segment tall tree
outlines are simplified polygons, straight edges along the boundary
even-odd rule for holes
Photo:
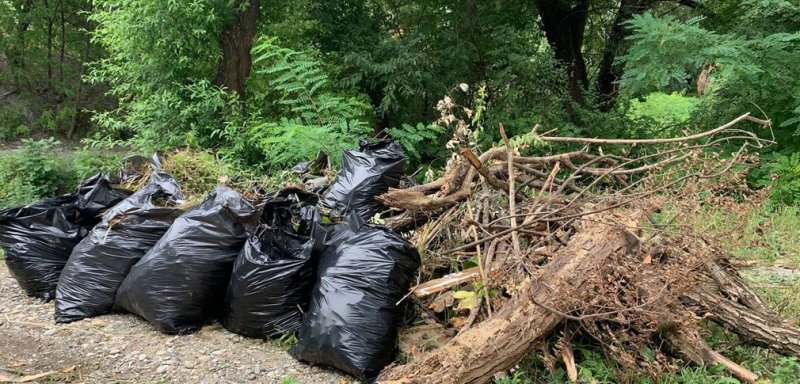
[[[623,66],[616,62],[617,56],[621,55],[625,47],[624,43],[631,34],[632,30],[624,25],[625,22],[629,20],[635,15],[643,13],[653,5],[654,0],[622,0],[616,14],[612,25],[604,46],[602,58],[598,68],[597,77],[595,88],[598,100],[601,110],[606,111],[610,110],[614,103],[618,90],[617,82],[621,77],[623,73]]]
[[[582,51],[584,35],[590,0],[534,0],[541,19],[541,27],[556,58],[567,72],[570,94],[573,100],[580,104],[584,104],[585,100],[583,95],[589,84],[585,60]]]
[[[256,28],[260,13],[260,0],[236,0],[236,19],[223,30],[220,40],[220,45],[223,55],[220,61],[214,83],[225,88],[229,91],[237,94],[243,103],[246,99],[246,80],[250,73],[252,64],[251,51],[253,44]]]

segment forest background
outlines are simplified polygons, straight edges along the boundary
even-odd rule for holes
[[[362,139],[394,138],[409,155],[408,173],[422,179],[440,174],[452,151],[445,147],[459,125],[442,119],[442,109],[457,104],[470,126],[475,147],[485,149],[500,141],[498,126],[502,123],[511,136],[526,137],[536,125],[557,135],[616,138],[655,138],[689,134],[720,125],[745,112],[774,122],[768,133],[778,143],[756,154],[759,160],[746,170],[749,187],[766,191],[769,199],[755,207],[726,211],[712,207],[697,224],[707,230],[747,230],[729,245],[745,259],[798,262],[796,226],[800,189],[800,0],[488,0],[440,1],[183,0],[0,0],[0,208],[67,191],[96,169],[117,167],[124,154],[181,149],[177,157],[201,183],[215,183],[219,177],[286,179],[285,170],[325,150],[334,159]],[[613,363],[586,349],[579,359],[582,377],[606,381],[620,380]],[[776,359],[745,348],[739,359],[772,371],[800,369],[796,359]],[[713,367],[686,369],[666,382],[717,382],[729,379]],[[774,298],[789,315],[800,316],[800,301],[793,292]],[[519,383],[561,379],[530,368],[513,380]],[[767,228],[760,240],[751,238],[756,227]],[[522,146],[524,151],[542,151],[536,145]]]

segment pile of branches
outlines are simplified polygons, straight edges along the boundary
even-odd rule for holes
[[[399,213],[385,222],[391,229],[408,232],[426,260],[417,285],[408,295],[423,312],[422,317],[450,328],[456,335],[438,348],[419,355],[406,364],[387,367],[378,381],[386,383],[483,383],[508,370],[539,347],[544,361],[554,365],[562,361],[571,379],[578,378],[570,341],[580,336],[594,339],[622,365],[655,375],[675,367],[682,361],[725,366],[730,373],[744,382],[756,382],[758,376],[712,349],[702,338],[700,320],[713,321],[738,335],[743,342],[800,357],[800,331],[781,320],[743,281],[717,245],[707,239],[675,230],[671,223],[659,223],[652,217],[667,203],[681,198],[682,191],[719,185],[718,179],[730,177],[736,167],[751,160],[750,150],[773,143],[749,128],[758,127],[758,133],[768,132],[771,123],[745,114],[718,128],[685,137],[639,140],[569,138],[531,132],[528,142],[561,146],[584,146],[578,150],[545,156],[522,156],[500,126],[504,144],[477,155],[470,147],[463,148],[443,176],[426,184],[390,191],[378,199]],[[456,307],[464,316],[448,317],[442,307]],[[557,348],[541,348],[555,337]],[[653,356],[641,356],[644,346],[655,352]],[[451,265],[461,265],[455,273]]]

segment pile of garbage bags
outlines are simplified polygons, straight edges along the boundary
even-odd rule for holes
[[[117,290],[133,266],[150,250],[169,228],[182,211],[178,206],[183,201],[184,197],[176,180],[166,173],[156,171],[151,177],[147,185],[109,210],[103,217],[102,221],[73,250],[61,274],[56,291],[55,318],[57,323],[67,323],[110,312],[114,304]]]
[[[0,210],[0,244],[5,252],[5,261],[12,275],[16,279],[27,295],[48,301],[54,298],[60,274],[68,260],[73,249],[100,220],[99,214],[129,196],[130,192],[112,187],[113,182],[108,174],[98,174],[83,182],[75,193],[44,199],[23,207]]]
[[[384,141],[376,143],[360,142],[360,149],[344,153],[341,168],[330,188],[311,188],[312,193],[292,187],[269,193],[254,203],[233,189],[219,185],[200,204],[187,210],[178,180],[161,171],[157,156],[148,162],[153,169],[146,184],[133,194],[115,186],[119,178],[132,179],[141,176],[138,171],[124,170],[115,178],[102,174],[85,181],[75,193],[39,201],[28,206],[0,211],[0,245],[5,251],[9,270],[27,294],[46,300],[55,299],[55,322],[68,323],[114,311],[134,313],[168,334],[190,334],[216,319],[228,330],[245,336],[268,339],[296,332],[298,342],[289,353],[304,362],[331,366],[370,381],[395,357],[398,329],[404,313],[397,303],[407,294],[421,259],[415,248],[398,234],[367,222],[384,208],[375,197],[397,186],[404,175],[405,156],[396,142]],[[303,173],[328,160],[319,156],[315,162],[297,167]]]

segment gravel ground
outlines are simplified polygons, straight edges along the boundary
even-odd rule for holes
[[[352,377],[297,362],[282,349],[268,342],[246,338],[229,332],[216,323],[205,327],[198,333],[186,336],[172,336],[161,334],[143,320],[133,315],[114,314],[57,326],[53,320],[53,303],[45,303],[26,297],[10,274],[4,262],[0,262],[0,383],[32,375],[50,373],[39,379],[26,382],[107,383],[277,383],[285,384],[315,383],[356,384]]]

